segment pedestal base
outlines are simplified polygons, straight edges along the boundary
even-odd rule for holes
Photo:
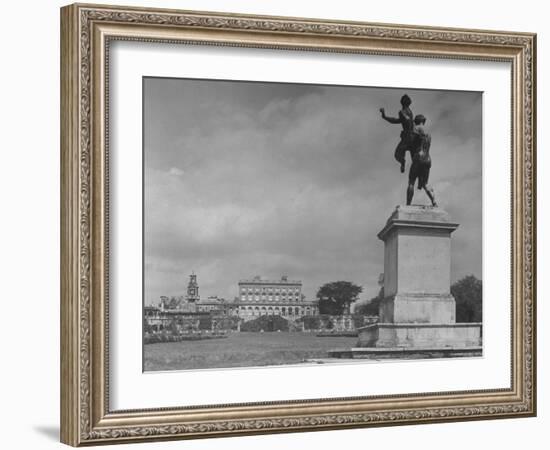
[[[457,323],[453,324],[421,323],[379,323],[358,329],[359,340],[357,346],[362,347],[387,348],[457,348],[480,347],[482,340],[480,323]]]
[[[399,294],[385,298],[380,302],[379,311],[380,323],[425,323],[448,324],[455,324],[456,303],[454,297],[450,294],[408,294]]]
[[[456,302],[450,291],[451,275],[451,234],[458,228],[458,223],[452,222],[446,212],[438,208],[414,205],[397,207],[378,236],[384,243],[384,280],[383,290],[385,297],[379,304],[379,320],[377,324],[362,327],[358,329],[358,342],[356,348],[330,351],[330,357],[384,359],[474,356],[480,356],[482,347],[482,323],[456,323]]]

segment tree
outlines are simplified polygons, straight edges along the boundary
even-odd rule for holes
[[[355,302],[362,291],[362,287],[347,281],[338,281],[334,282],[328,283],[320,287],[317,293],[317,298],[319,301],[319,310],[320,314],[340,315],[345,314],[349,314],[351,303]]]
[[[358,314],[370,316],[379,316],[379,305],[381,301],[384,297],[384,292],[383,287],[381,287],[378,294],[367,302],[356,305],[354,313]]]
[[[473,275],[469,275],[454,283],[451,287],[451,292],[456,301],[456,322],[482,322],[482,281],[478,279]]]

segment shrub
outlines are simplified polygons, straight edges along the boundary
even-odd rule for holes
[[[244,323],[241,326],[241,331],[259,332],[263,330],[267,332],[278,331],[289,331],[289,324],[287,320],[280,316],[276,315],[265,315]]]

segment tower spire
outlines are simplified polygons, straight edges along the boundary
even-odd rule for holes
[[[200,300],[199,291],[199,287],[197,281],[197,275],[196,275],[193,270],[191,274],[189,277],[190,278],[188,283],[187,290],[186,300],[190,303],[194,303]]]

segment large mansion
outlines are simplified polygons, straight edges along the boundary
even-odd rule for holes
[[[238,315],[245,319],[249,319],[263,315],[278,315],[290,318],[297,318],[306,315],[315,315],[319,314],[318,305],[318,301],[306,301],[302,293],[302,282],[297,280],[289,280],[287,276],[283,276],[278,280],[263,280],[259,275],[252,279],[239,281],[239,296],[235,302],[238,307]]]
[[[238,282],[239,295],[232,300],[228,300],[215,296],[211,296],[204,299],[200,297],[197,278],[196,274],[190,274],[186,295],[177,297],[168,297],[162,296],[158,307],[149,306],[145,308],[145,316],[155,316],[161,313],[195,316],[207,314],[215,316],[228,316],[239,317],[246,321],[265,315],[278,315],[290,319],[296,319],[303,316],[319,315],[318,301],[307,301],[302,293],[302,282],[297,280],[289,280],[287,276],[283,276],[278,280],[266,280],[257,275],[251,279],[245,279]]]

